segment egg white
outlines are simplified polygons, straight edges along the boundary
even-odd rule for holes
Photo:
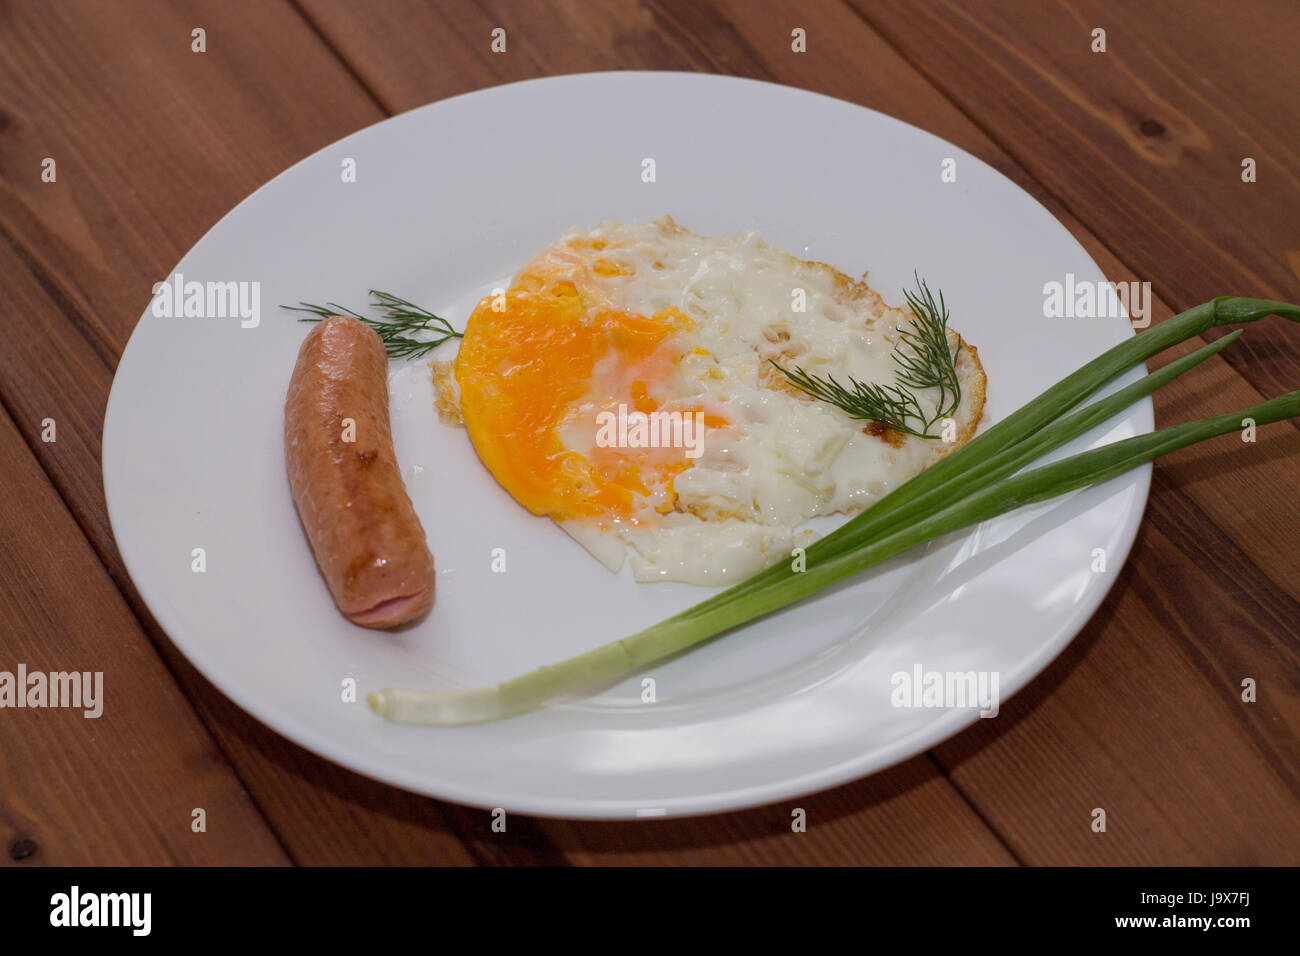
[[[591,230],[570,230],[523,270],[578,269],[591,307],[651,316],[670,307],[688,316],[695,328],[682,334],[684,353],[671,376],[649,384],[651,397],[664,404],[718,409],[729,425],[706,430],[698,458],[674,479],[674,510],[647,522],[562,520],[562,528],[613,571],[629,560],[637,581],[679,581],[708,585],[731,584],[785,558],[813,537],[805,525],[818,516],[857,513],[930,465],[957,444],[908,436],[872,434],[837,408],[791,389],[770,361],[838,379],[893,384],[897,376],[892,353],[911,314],[886,305],[873,291],[824,265],[796,259],[748,232],[718,237],[698,236],[665,218],[644,224],[603,223]],[[968,387],[953,418],[963,440],[973,431],[983,407],[984,379],[972,350],[966,349],[958,366]],[[590,435],[565,435],[565,445],[581,452]],[[922,404],[932,411],[938,396],[921,394]],[[434,374],[443,392],[450,376]]]

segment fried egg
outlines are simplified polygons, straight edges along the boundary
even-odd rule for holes
[[[919,438],[859,420],[793,386],[771,362],[845,380],[894,385],[898,371],[892,355],[911,314],[888,306],[867,286],[821,263],[800,260],[747,233],[711,238],[693,234],[666,217],[646,224],[607,223],[565,234],[521,269],[505,292],[482,299],[468,319],[455,363],[433,363],[442,419],[462,421],[486,469],[524,508],[553,520],[613,571],[629,560],[636,580],[730,584],[784,558],[811,539],[807,523],[816,517],[857,513],[971,437],[983,412],[985,380],[975,349],[963,340],[956,367],[963,391],[947,441]],[[933,413],[938,395],[919,395]]]

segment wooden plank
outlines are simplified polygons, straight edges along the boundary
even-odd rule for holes
[[[1294,666],[1266,644],[1267,627],[1241,632],[1227,613],[1241,589],[1222,569],[1197,578],[1202,633],[1219,637],[1198,643],[1199,667],[1187,662],[1187,633],[1169,621],[1160,605],[1159,570],[1146,567],[1156,533],[1149,528],[1110,599],[1071,650],[1007,709],[1013,718],[983,722],[936,753],[964,793],[1025,862],[1191,861],[1250,857],[1277,861],[1296,854],[1292,781],[1280,759],[1295,738]],[[771,79],[852,100],[920,125],[983,158],[1018,182],[1060,218],[1115,281],[1136,279],[1127,265],[1071,215],[1071,211],[850,9],[839,3],[801,4],[796,12],[779,3],[604,4],[593,7],[496,7],[462,16],[411,4],[386,5],[360,22],[354,8],[329,0],[305,0],[309,16],[389,109],[406,109],[448,93],[547,73],[535,51],[565,51],[565,70],[639,68],[712,70]],[[1300,528],[1288,459],[1300,450],[1294,430],[1281,426],[1260,433],[1260,443],[1225,461],[1224,446],[1187,450],[1161,464],[1151,506],[1155,514],[1197,513],[1220,546],[1232,549],[1284,635],[1288,601],[1298,597],[1294,571]],[[737,859],[780,861],[809,850],[796,840],[764,845],[753,829],[728,830],[732,816],[625,829],[609,825],[545,824],[575,862],[701,860],[716,852]],[[1189,702],[1221,701],[1226,677],[1248,663],[1276,693],[1250,710],[1210,706],[1151,709],[1118,721],[1101,712],[1087,728],[1070,715],[1097,695],[1088,666],[1107,672],[1142,672],[1149,653],[1161,654],[1160,693]],[[1233,410],[1259,401],[1259,392],[1235,367],[1268,385],[1267,362],[1242,342],[1234,366],[1216,358],[1160,394],[1156,410],[1161,423]],[[1216,818],[1189,814],[1161,816],[1160,799],[1166,790],[1179,792],[1185,806],[1218,807],[1213,777],[1188,782],[1186,767],[1162,764],[1153,742],[1168,738],[1194,740],[1198,760],[1247,782],[1231,795],[1262,816],[1233,831],[1231,847],[1212,835]],[[1074,832],[1073,802],[1087,802],[1087,781],[1104,774],[1111,778],[1104,796],[1122,811],[1110,842],[1080,842],[1091,835],[1086,807],[1081,832]],[[1198,527],[1169,528],[1159,558],[1182,567],[1196,546]],[[1026,754],[1042,762],[1031,779],[1037,801],[1052,809],[1040,819],[1025,813]],[[1123,744],[1127,772],[1116,773],[1111,751],[1087,745],[1102,734],[1114,734]],[[508,53],[491,54],[486,37],[495,25],[507,29]],[[1277,319],[1253,327],[1250,341],[1287,334]],[[738,816],[777,827],[784,812],[776,807]],[[791,52],[790,29],[807,30],[809,54]],[[1154,319],[1168,318],[1170,307],[1157,297]],[[1138,575],[1157,576],[1157,584],[1138,590]],[[841,857],[867,855],[851,840]],[[1269,501],[1268,508],[1242,507],[1242,501]],[[1167,588],[1181,586],[1181,576],[1170,573]],[[1103,696],[1121,713],[1113,693]],[[875,832],[865,817],[862,834]]]
[[[599,17],[586,10],[567,19],[559,18],[554,28],[511,19],[509,23],[510,34],[518,42],[522,36],[534,51],[567,49],[570,45],[582,48],[565,55],[572,55],[575,69],[606,68],[631,65],[674,68],[717,68],[749,75],[764,75],[859,100],[930,128],[983,156],[1030,186],[1043,199],[1043,193],[956,110],[920,83],[907,66],[874,38],[851,13],[835,4],[815,5],[800,12],[809,28],[812,43],[827,43],[823,63],[789,53],[787,14],[776,8],[760,8],[749,14],[706,6],[691,8],[692,19],[683,24],[674,20],[675,10],[654,6],[648,16],[629,7],[609,8],[615,12]],[[56,208],[48,218],[49,232],[39,216],[31,215],[28,206],[33,197],[21,195],[6,186],[0,200],[0,220],[24,238],[19,248],[35,264],[38,277],[53,274],[41,267],[58,268],[59,282],[52,291],[66,303],[83,303],[82,315],[95,314],[84,305],[86,290],[107,300],[112,288],[97,284],[93,255],[76,255],[78,227],[74,217],[60,216]],[[387,831],[393,838],[381,849],[352,846],[345,841],[334,842],[323,836],[317,844],[307,824],[322,825],[314,811],[294,835],[305,846],[304,853],[322,859],[344,859],[361,852],[363,859],[392,859],[408,835],[399,827]],[[655,853],[660,862],[672,858],[673,849],[665,855],[653,850],[655,846],[673,846],[668,832],[676,834],[676,849],[686,855],[701,847],[712,847],[709,834],[718,832],[718,820],[704,820],[694,828],[672,823],[661,826],[652,845],[639,838],[631,839],[629,854],[622,855],[622,860],[635,860],[638,849]],[[463,63],[448,71],[435,64],[429,68],[447,73],[437,82],[446,82],[450,73],[457,82],[472,82],[476,86],[532,74],[529,70],[541,71],[541,64],[549,60],[539,52],[521,65],[509,65],[490,59],[485,44],[471,68],[480,72],[467,74]],[[616,827],[594,824],[589,830],[582,826],[573,828],[579,835],[579,845],[564,844],[571,857],[582,862],[600,858]],[[395,58],[394,49],[380,29],[375,54],[362,64],[355,53],[344,49],[357,73],[373,85],[379,72],[374,63],[392,64]],[[864,860],[871,857],[870,847],[876,834],[888,834],[892,828],[881,825],[878,817],[856,819],[858,842],[850,843],[845,855]],[[432,88],[433,81],[417,69],[404,75],[416,91],[432,90],[414,102],[404,103],[399,96],[380,90],[380,99],[399,109],[442,95]],[[480,859],[510,859],[516,845],[485,835],[479,836],[477,830],[469,836]],[[993,764],[986,787],[994,790],[1016,784],[1019,772],[1013,752],[1005,764]],[[275,784],[282,784],[285,770],[274,745],[261,744],[251,749],[250,763],[265,759]],[[755,811],[748,824],[732,832],[729,843],[750,839],[760,840],[767,827],[775,826],[762,811]],[[947,800],[936,806],[932,801],[909,812],[909,825],[928,820],[944,820],[954,817]],[[789,859],[789,853],[804,854],[797,837],[810,835],[792,835],[790,840],[757,852],[755,859]],[[358,782],[341,770],[342,781],[318,784],[329,792],[326,803],[335,798],[350,806],[348,795]],[[449,811],[462,826],[481,828],[487,823],[479,812],[455,808]],[[874,785],[865,789],[845,788],[845,799],[852,808],[872,800]],[[94,335],[95,327],[87,320],[75,323],[72,328],[86,330],[85,347],[93,351],[106,337]],[[383,806],[395,791],[369,784],[374,789],[361,799]],[[10,166],[8,140],[0,134],[0,169],[7,177]],[[173,252],[161,257],[160,269],[167,270],[190,239],[182,239]],[[520,844],[524,859],[542,845],[533,833]],[[1100,256],[1095,241],[1084,242],[1112,276],[1121,279]],[[337,826],[359,826],[340,811],[329,823]],[[147,299],[147,283],[129,317],[131,323]],[[545,828],[567,840],[570,828],[546,823]],[[334,43],[359,34],[336,30],[328,34]],[[223,725],[224,716],[214,719],[232,738],[240,732],[237,726]],[[113,130],[94,129],[96,135],[114,144]],[[249,721],[218,696],[217,701],[233,712],[234,721]],[[255,779],[264,769],[241,766],[241,772]],[[147,207],[155,218],[166,214],[165,204]],[[1049,206],[1068,223],[1068,216],[1057,202]],[[403,822],[418,831],[421,823],[403,815]],[[982,791],[975,795],[982,812],[987,812]],[[1156,854],[1168,848],[1153,842],[1149,848]],[[720,850],[718,852],[748,854],[748,849]],[[818,826],[820,812],[811,815],[812,828]],[[291,812],[292,799],[286,797],[284,814]],[[229,76],[212,78],[223,83],[235,82]],[[182,99],[195,96],[193,89],[181,92]],[[1234,533],[1250,534],[1250,527],[1238,527]],[[1206,494],[1213,499],[1213,483],[1206,484]],[[407,34],[422,38],[433,35],[418,31]],[[270,156],[272,147],[254,144],[254,149],[265,149]],[[50,352],[38,357],[49,366]],[[51,386],[67,387],[67,381],[54,381]],[[477,79],[483,71],[497,79]],[[1207,413],[1211,409],[1197,406],[1197,414]],[[1010,825],[1016,822],[1012,816],[999,825]],[[573,36],[587,37],[586,41],[574,43]],[[465,42],[462,36],[452,45],[459,47]],[[582,833],[591,834],[585,843],[580,841]],[[279,742],[293,753],[298,748]],[[370,28],[378,29],[376,21],[371,17]],[[51,387],[50,395],[58,396],[58,388]],[[318,145],[335,137],[331,135],[323,137]],[[320,797],[318,789],[312,791],[312,799]],[[47,304],[43,320],[51,315]],[[252,723],[254,730],[271,736]],[[464,18],[456,18],[465,31]],[[232,204],[241,194],[233,196],[227,204]],[[74,209],[81,210],[80,196]],[[317,83],[308,75],[309,86]],[[74,267],[64,271],[64,262]],[[781,820],[782,833],[788,825]],[[92,234],[97,227],[85,227]],[[1014,805],[1007,798],[1002,805]],[[619,19],[626,11],[628,20]],[[413,21],[407,19],[407,32]],[[935,834],[944,832],[941,825]],[[316,759],[303,755],[309,762]],[[263,783],[268,790],[273,784]]]
[[[287,2],[267,2],[240,8],[212,0],[186,5],[133,2],[104,4],[89,0],[64,0],[57,4],[10,6],[0,48],[0,75],[5,93],[0,120],[0,218],[48,275],[56,276],[68,317],[107,356],[118,353],[149,301],[151,285],[168,274],[182,254],[233,205],[295,161],[351,131],[382,118],[382,112]],[[207,51],[191,52],[191,28],[207,30]],[[42,158],[57,160],[57,183],[41,181]],[[121,69],[122,62],[148,67]]]
[[[335,767],[289,743],[242,713],[191,669],[154,623],[128,581],[113,543],[103,503],[99,459],[103,412],[115,363],[156,282],[209,226],[252,189],[314,149],[383,115],[291,6],[271,2],[237,9],[211,2],[191,6],[79,3],[8,8],[0,46],[0,279],[8,299],[8,347],[0,352],[0,395],[133,608],[297,863],[467,863],[476,857],[462,844],[436,802],[410,797]],[[190,30],[199,25],[208,30],[208,53],[190,53]],[[58,180],[50,185],[39,180],[42,156],[57,157]],[[59,442],[48,446],[38,439],[43,417],[56,419]],[[118,756],[109,739],[93,760],[110,763]],[[118,60],[150,65],[150,72],[119,69]],[[166,857],[131,855],[138,862],[166,862]],[[92,637],[99,629],[88,624],[78,635]]]
[[[0,486],[5,489],[3,508],[4,546],[0,551],[0,669],[15,679],[21,665],[29,673],[95,673],[83,688],[97,699],[88,718],[85,697],[78,707],[15,708],[16,699],[7,700],[0,719],[0,862],[28,865],[197,864],[284,865],[289,860],[218,747],[176,685],[7,414],[0,410]],[[196,809],[202,809],[204,832],[194,831]]]
[[[1300,432],[1280,423],[1258,430],[1251,443],[1245,435],[1188,448],[1161,458],[1156,465],[1164,479],[1158,490],[1165,495],[1178,494],[1190,509],[1204,514],[1214,530],[1257,565],[1259,578],[1277,591],[1300,601],[1300,582],[1293,570],[1300,565],[1300,501],[1295,494],[1296,461],[1300,459]],[[1162,426],[1246,408],[1263,398],[1221,357],[1205,363],[1192,374],[1162,389],[1155,397],[1157,423]],[[1205,343],[1199,337],[1158,357],[1151,365],[1159,368]],[[1221,355],[1228,356],[1256,330],[1252,329]],[[1185,526],[1186,538],[1193,539],[1198,535],[1195,526]],[[1157,303],[1157,322],[1169,308]],[[1280,325],[1277,319],[1263,321]]]
[[[1257,580],[1228,591],[1222,578],[1250,573],[1250,562],[1225,543],[1202,513],[1188,509],[1160,471],[1142,531],[1124,574],[1094,619],[1049,670],[990,719],[936,750],[938,760],[1011,847],[1029,863],[1052,865],[1294,865],[1300,857],[1295,752],[1299,700],[1295,684],[1298,605]],[[1241,681],[1248,677],[1258,681],[1259,702],[1243,703]],[[1091,829],[1097,807],[1106,812],[1106,832]],[[1189,538],[1181,523],[1195,522],[1196,535]],[[1204,552],[1223,546],[1209,561]]]
[[[746,811],[679,820],[617,823],[542,821],[543,828],[575,865],[630,865],[743,866],[776,864],[821,865],[1013,865],[1018,861],[954,789],[929,757],[920,756],[870,777],[834,789]],[[805,829],[795,830],[797,819]]]
[[[1300,203],[1300,163],[1294,134],[1300,127],[1299,73],[1293,59],[1300,36],[1300,5],[1282,0],[1261,0],[1229,5],[1207,0],[1129,4],[1091,0],[1032,4],[1002,0],[972,6],[950,0],[852,0],[865,20],[899,48],[912,64],[983,128],[995,130],[999,146],[1054,194],[1172,306],[1181,309],[1226,293],[1294,301],[1300,294],[1300,227],[1293,212]],[[1227,360],[1261,392],[1272,395],[1293,389],[1300,380],[1300,328],[1276,324],[1245,341]],[[1257,162],[1257,182],[1242,182],[1242,161],[1249,156]],[[1107,52],[1093,53],[1091,30],[1106,29]]]
[[[935,750],[936,760],[1019,857],[1035,865],[1289,865],[1300,859],[1300,785],[1294,760],[1300,716],[1296,647],[1300,639],[1300,590],[1295,579],[1300,508],[1293,491],[1300,436],[1286,426],[1270,426],[1247,445],[1235,434],[1167,456],[1157,462],[1150,499],[1137,542],[1110,595],[1082,633],[1046,672],[1004,706],[997,720],[984,721]],[[1159,426],[1244,407],[1259,400],[1258,393],[1222,359],[1215,358],[1155,394]],[[1253,704],[1241,701],[1241,681],[1248,677],[1270,690]],[[1107,253],[1092,251],[1109,275],[1122,281],[1128,277]],[[1204,343],[1198,338],[1163,355],[1153,366],[1162,365]],[[1107,810],[1107,833],[1091,830],[1093,809]],[[1155,321],[1167,319],[1170,309],[1157,299]]]

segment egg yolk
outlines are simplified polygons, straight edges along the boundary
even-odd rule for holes
[[[531,512],[563,521],[577,519],[594,523],[650,521],[673,508],[672,479],[692,464],[685,447],[622,447],[597,441],[599,414],[619,412],[698,411],[676,400],[677,363],[688,347],[684,334],[694,328],[690,318],[673,308],[648,316],[602,308],[599,296],[585,296],[569,274],[541,274],[527,272],[501,297],[483,298],[467,321],[455,369],[466,428],[482,461],[505,489]],[[711,427],[727,424],[722,417],[712,413],[703,420]],[[609,273],[605,261],[596,261],[594,274]]]

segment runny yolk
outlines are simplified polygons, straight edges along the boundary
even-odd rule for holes
[[[625,410],[648,414],[662,409],[695,412],[671,399],[677,363],[687,346],[681,334],[693,328],[690,318],[672,308],[648,317],[634,313],[588,308],[574,282],[534,274],[523,276],[501,299],[485,298],[468,319],[456,366],[463,418],[478,455],[503,487],[530,511],[559,520],[602,519],[640,523],[673,509],[672,479],[692,464],[685,447],[602,447],[597,441],[599,413]],[[711,413],[704,418],[707,427],[725,427],[726,419]]]

